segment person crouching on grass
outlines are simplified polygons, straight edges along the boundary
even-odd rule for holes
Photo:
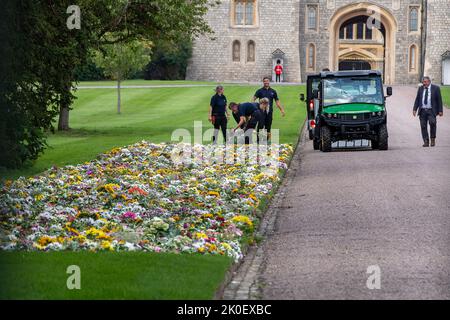
[[[234,102],[230,103],[229,108],[232,112],[237,124],[236,129],[235,127],[234,132],[239,129],[243,129],[245,134],[245,144],[249,144],[252,143],[252,137],[254,129],[257,128],[258,138],[257,142],[259,143],[259,131],[264,128],[266,112],[269,105],[269,99],[263,98],[258,103],[254,102],[253,103],[249,102],[239,104]]]
[[[216,144],[217,142],[219,130],[221,128],[224,140],[225,144],[227,140],[227,121],[228,117],[227,104],[227,99],[224,94],[224,90],[223,86],[217,86],[215,90],[216,94],[212,96],[210,104],[209,113],[209,121],[213,124],[214,128],[213,144]]]

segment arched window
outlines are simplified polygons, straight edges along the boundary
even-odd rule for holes
[[[240,62],[241,50],[241,45],[240,41],[236,40],[233,42],[232,49],[232,58],[233,62]]]
[[[316,57],[316,50],[315,45],[311,43],[311,44],[308,45],[307,50],[307,69],[310,71],[315,71]]]
[[[255,25],[255,15],[256,9],[255,11],[256,1],[254,0],[237,0],[233,2],[234,16],[234,24],[237,25]]]
[[[417,60],[418,62],[417,55],[417,46],[414,44],[410,46],[409,53],[409,72],[415,73],[416,71],[417,73]]]
[[[247,62],[255,62],[255,42],[251,40],[250,40],[247,45]]]
[[[317,6],[315,5],[311,5],[307,7],[307,14],[308,20],[307,18],[308,24],[308,29],[311,30],[317,30]]]
[[[412,32],[418,31],[418,24],[419,20],[418,15],[418,8],[416,7],[414,7],[410,9],[409,16],[409,31]]]

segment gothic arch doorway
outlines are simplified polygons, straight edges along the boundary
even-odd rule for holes
[[[395,40],[397,28],[397,23],[393,15],[386,9],[375,4],[362,2],[345,6],[337,10],[332,17],[330,21],[330,46],[329,55],[330,66],[335,70],[342,68],[367,68],[369,63],[371,69],[380,70],[384,76],[384,82],[392,85],[395,81]],[[353,65],[349,62],[356,61]]]

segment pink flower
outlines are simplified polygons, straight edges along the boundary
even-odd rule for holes
[[[127,212],[124,214],[123,214],[122,218],[125,219],[130,219],[134,220],[137,219],[137,215],[134,213],[129,211]]]

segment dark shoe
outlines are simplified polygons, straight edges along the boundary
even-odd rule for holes
[[[435,140],[435,138],[432,138],[431,141],[431,147],[434,147],[436,145]]]
[[[429,141],[427,140],[425,140],[423,146],[424,147],[429,147]]]

